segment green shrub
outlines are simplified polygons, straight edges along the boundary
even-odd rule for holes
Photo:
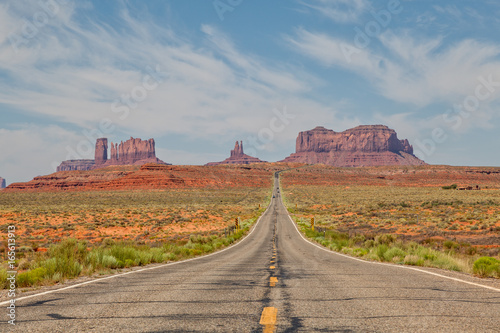
[[[400,258],[398,261],[403,261],[406,255],[406,253],[402,250],[400,248],[394,247],[388,250],[383,254],[383,258],[387,261],[393,261],[393,259],[397,257]]]
[[[375,237],[375,243],[376,245],[381,244],[389,245],[393,243],[396,239],[396,237],[390,234],[383,234]]]
[[[78,242],[74,239],[68,239],[61,243],[50,247],[49,254],[52,261],[47,261],[41,266],[46,268],[50,276],[57,272],[59,272],[63,278],[71,278],[79,276],[82,270],[82,265],[78,262],[85,262],[88,253],[86,243],[82,242]]]
[[[404,259],[404,264],[406,265],[421,266],[424,264],[424,260],[422,259],[417,255],[406,255]]]
[[[8,283],[7,276],[8,278],[7,270],[0,268],[0,288],[4,289],[8,287]]]
[[[134,260],[138,257],[138,252],[135,248],[128,246],[113,245],[108,253],[117,259],[119,261],[125,262],[127,259]]]
[[[103,255],[99,264],[100,267],[114,269],[119,267],[119,264],[117,259],[112,255]]]
[[[442,254],[430,263],[430,266],[446,269],[448,270],[459,271],[461,270],[460,267],[455,259],[450,256],[443,254]]]
[[[353,253],[353,255],[358,257],[362,257],[368,254],[368,250],[364,248],[355,248],[354,247],[352,255]]]
[[[30,286],[37,285],[47,276],[47,271],[44,267],[39,267],[39,268],[18,274],[16,280],[18,288],[19,287],[26,287]]]
[[[130,267],[134,266],[134,261],[130,259],[126,259],[124,263],[124,267]]]
[[[366,248],[370,248],[374,246],[374,240],[366,240],[364,244],[365,249]]]
[[[384,244],[381,244],[376,247],[376,254],[379,259],[383,261],[385,259],[384,256],[385,254],[389,249],[388,245]]]
[[[159,263],[161,263],[165,261],[166,256],[162,249],[160,248],[153,248],[150,250],[151,254],[150,262]]]
[[[496,277],[494,276],[500,277],[500,260],[490,257],[481,257],[474,262],[473,267],[473,272],[478,275],[484,277]]]
[[[454,249],[458,248],[459,245],[457,243],[450,240],[446,240],[445,242],[444,240],[443,246],[447,249]],[[452,230],[451,226],[450,229],[451,230]],[[457,229],[452,229],[455,230]]]

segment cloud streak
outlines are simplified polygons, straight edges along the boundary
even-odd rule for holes
[[[349,23],[358,22],[362,14],[370,8],[370,3],[366,0],[311,0],[307,1],[300,1],[301,4],[317,12],[335,22],[344,24]]]
[[[404,31],[397,34],[389,30],[379,36],[377,48],[358,49],[353,41],[319,32],[313,32],[298,27],[294,36],[288,36],[287,41],[293,49],[329,68],[340,68],[348,70],[367,79],[387,98],[394,101],[412,104],[423,107],[435,102],[454,102],[461,96],[465,96],[473,92],[478,77],[492,75],[500,81],[500,47],[494,44],[467,39],[443,47],[443,37],[426,38],[416,37],[409,31]],[[344,46],[356,50],[349,59],[343,51]],[[498,92],[492,100],[496,100],[499,96]]]

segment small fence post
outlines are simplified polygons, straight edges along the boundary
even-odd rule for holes
[[[315,231],[315,219],[313,216],[311,219],[311,230],[314,231]]]

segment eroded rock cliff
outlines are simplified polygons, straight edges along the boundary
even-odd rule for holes
[[[341,132],[337,132],[321,127],[317,127],[312,130],[300,132],[296,141],[296,152],[285,159],[284,162],[315,164],[321,163],[334,166],[345,167],[370,166],[393,165],[423,165],[426,163],[413,155],[413,148],[407,140],[399,140],[395,131],[383,125],[370,125],[366,126],[360,126]]]
[[[95,150],[95,160],[71,160],[62,162],[57,168],[57,171],[82,171],[117,165],[143,165],[148,163],[167,164],[156,157],[155,147],[155,143],[154,139],[145,140],[130,137],[132,138],[119,144],[110,143],[110,157],[108,160],[108,138],[103,138],[97,139]]]

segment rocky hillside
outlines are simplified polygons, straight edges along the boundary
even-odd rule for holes
[[[225,165],[209,167],[205,166],[176,166],[156,164],[147,164],[140,166],[114,166],[84,171],[58,172],[49,175],[36,177],[31,181],[23,183],[12,183],[5,191],[61,191],[130,190],[170,189],[187,188],[213,188],[238,187],[269,187],[272,183],[272,172],[279,170],[281,167],[261,162],[258,167],[250,167],[235,165]]]
[[[321,127],[317,127],[312,130],[300,132],[296,141],[296,152],[287,158],[282,162],[296,163],[319,164],[324,164],[341,167],[375,166],[392,165],[425,165],[426,163],[413,155],[413,147],[409,144],[408,140],[399,140],[395,131],[383,125],[371,125],[369,126],[361,126],[341,132],[337,132]]]

